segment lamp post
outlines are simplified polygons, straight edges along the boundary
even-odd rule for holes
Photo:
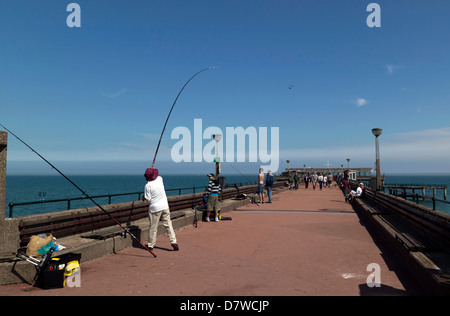
[[[4,207],[5,207],[6,180],[7,146],[7,139],[8,134],[4,131],[0,131],[0,229],[4,230],[3,229],[3,224],[5,213]],[[0,252],[4,252],[2,246],[4,243],[3,236],[3,230],[0,236],[0,240],[2,244],[0,244]]]
[[[288,179],[290,175],[289,165],[290,161],[291,160],[286,160],[287,164],[287,169]]]
[[[349,169],[349,163],[351,159],[349,158],[346,159],[348,163],[348,168],[346,169]]]
[[[219,175],[221,171],[220,168],[220,164],[219,147],[219,143],[222,139],[222,135],[220,134],[215,134],[214,133],[213,138],[216,142],[215,155],[214,161],[216,164],[215,172],[216,178],[217,181],[219,179]]]
[[[378,138],[382,133],[382,129],[378,128],[374,128],[372,129],[372,133],[375,137],[376,153],[376,183],[377,191],[381,189],[381,180],[380,161],[379,146],[379,142]]]

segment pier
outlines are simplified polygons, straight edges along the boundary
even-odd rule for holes
[[[254,204],[256,185],[224,189],[221,210],[230,220],[208,223],[194,220],[199,216],[193,209],[202,201],[202,192],[167,198],[181,251],[172,251],[163,227],[159,225],[157,246],[153,249],[159,257],[154,258],[121,231],[95,207],[11,218],[4,218],[4,200],[6,160],[6,133],[0,133],[0,202],[3,198],[0,220],[0,285],[0,296],[39,296],[134,295],[161,296],[242,296],[360,295],[450,295],[450,215],[435,211],[407,200],[367,188],[362,197],[356,199],[350,204],[345,202],[343,194],[338,185],[318,190],[308,189],[288,190],[285,181],[275,182],[273,204]],[[35,274],[35,267],[15,257],[18,247],[25,247],[31,236],[51,232],[66,249],[60,253],[72,252],[81,254],[81,285],[59,289],[43,290],[29,284]],[[105,205],[104,208],[146,243],[149,229],[148,204],[142,200],[123,203]],[[243,194],[248,195],[244,200],[236,197]],[[353,189],[358,183],[352,182]]]
[[[233,220],[207,223],[199,221],[197,229],[191,225],[179,228],[176,232],[181,251],[172,251],[167,237],[160,234],[154,251],[159,255],[155,259],[138,247],[127,247],[112,254],[82,263],[81,287],[46,290],[33,288],[28,284],[0,286],[0,295],[56,295],[61,296],[96,295],[231,296],[369,295],[420,295],[429,293],[409,270],[402,258],[379,236],[368,221],[355,212],[352,205],[344,202],[341,190],[337,189],[314,190],[302,188],[298,190],[281,190],[274,196],[272,204],[245,204],[226,213]],[[367,281],[371,272],[371,263],[380,269],[380,286],[369,287]]]

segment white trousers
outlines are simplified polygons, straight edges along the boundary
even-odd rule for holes
[[[149,212],[150,227],[149,234],[149,238],[148,247],[154,247],[156,243],[158,227],[159,221],[161,220],[165,228],[169,238],[171,244],[177,244],[175,233],[173,229],[172,224],[170,217],[170,212],[168,208],[159,212],[153,213]]]

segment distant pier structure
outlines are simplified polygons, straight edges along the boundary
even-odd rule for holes
[[[321,168],[305,167],[303,168],[286,168],[284,172],[277,176],[278,179],[288,178],[289,174],[294,175],[296,174],[300,176],[308,174],[321,173],[325,175],[331,174],[334,176],[341,174],[342,176],[347,168]],[[373,174],[373,168],[349,168],[349,176],[350,180],[352,180],[364,182],[368,182],[373,177],[372,172]],[[382,181],[384,184],[384,177],[382,177]]]

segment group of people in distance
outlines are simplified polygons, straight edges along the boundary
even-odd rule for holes
[[[318,173],[314,172],[316,173],[310,174],[310,173],[303,175],[303,181],[306,189],[308,190],[310,182],[314,191],[316,189],[318,183],[320,191],[324,188],[332,188],[333,180],[338,184],[340,175],[334,176],[330,173],[328,174]],[[300,178],[296,172],[293,176],[290,173],[288,179],[290,190],[297,190],[299,186]]]
[[[334,175],[330,173],[326,174],[314,172],[313,174],[308,173],[304,175],[302,179],[306,189],[308,189],[310,184],[312,185],[312,189],[316,191],[317,184],[319,184],[319,189],[327,188],[331,189],[335,187],[340,187],[344,191],[345,201],[350,202],[356,197],[362,196],[364,189],[364,183],[359,183],[356,190],[351,190],[349,179],[349,170],[345,170],[344,175],[340,174]],[[290,174],[288,179],[289,185],[289,190],[297,190],[300,183],[300,179],[297,173],[293,174],[295,175]],[[333,181],[335,182],[333,185]]]

